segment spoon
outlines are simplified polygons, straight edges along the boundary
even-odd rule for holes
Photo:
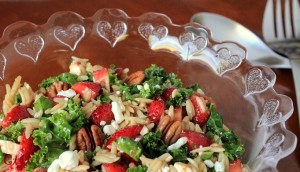
[[[199,23],[204,26],[209,28],[211,30],[213,38],[218,41],[228,41],[228,40],[236,42],[240,44],[246,48],[248,54],[247,59],[255,65],[264,65],[268,66],[272,68],[291,68],[290,64],[289,59],[276,53],[265,44],[261,39],[248,29],[242,25],[230,19],[220,15],[212,13],[202,12],[203,13],[198,13],[192,16],[191,21],[194,22]]]

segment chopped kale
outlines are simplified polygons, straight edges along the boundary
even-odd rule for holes
[[[147,172],[147,166],[143,165],[137,165],[139,166],[129,168],[125,171],[127,172]]]
[[[68,84],[70,86],[71,86],[77,82],[77,80],[78,76],[74,74],[68,73],[63,73],[57,76],[50,77],[44,80],[40,83],[39,87],[46,88],[50,86],[55,82],[60,81],[61,81]]]
[[[167,145],[163,143],[162,136],[161,132],[150,132],[145,135],[144,136],[140,143],[141,143],[143,152],[144,155],[149,158],[154,158],[158,157],[163,154],[167,152]]]

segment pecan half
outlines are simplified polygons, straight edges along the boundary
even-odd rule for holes
[[[165,115],[160,121],[156,129],[156,131],[161,131],[162,134],[164,139],[164,142],[168,145],[175,143],[179,138],[182,131],[182,128],[181,121],[172,121],[171,117],[169,115]]]
[[[104,135],[99,127],[95,125],[92,125],[91,127],[91,131],[93,139],[95,143],[95,146],[99,146],[101,147],[103,143],[104,137]]]
[[[59,81],[52,83],[52,85],[51,86],[47,88],[47,96],[49,97],[53,97],[57,95],[57,93],[63,90],[67,90],[68,88],[68,84],[61,81]]]
[[[129,85],[139,84],[142,83],[142,82],[144,79],[145,78],[144,71],[137,71],[128,76],[128,78],[124,81]]]
[[[77,132],[76,139],[76,144],[78,149],[81,150],[85,151],[87,150],[91,151],[95,149],[96,146],[102,146],[104,138],[104,135],[99,127],[95,125],[91,125],[89,128],[85,128],[83,127]]]
[[[91,151],[92,149],[92,144],[89,137],[87,132],[85,128],[81,128],[77,133],[76,140],[76,144],[79,150],[87,150]]]

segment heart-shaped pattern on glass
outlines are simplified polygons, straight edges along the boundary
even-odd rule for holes
[[[6,76],[4,76],[6,65],[7,60],[6,59],[4,55],[0,53],[0,79],[3,80],[4,80],[4,77]]]
[[[204,49],[207,45],[207,39],[203,37],[199,36],[195,36],[194,33],[193,33],[189,31],[185,31],[179,35],[179,42],[182,47],[185,51],[186,54],[183,56],[187,57],[191,57],[190,56],[195,54],[199,52]]]
[[[17,52],[18,53],[23,56],[28,57],[35,62],[37,62],[40,53],[44,45],[44,41],[42,37],[38,35],[32,35],[21,38],[21,39],[16,41],[14,45],[14,47]]]
[[[261,153],[264,157],[272,157],[276,156],[281,150],[281,148],[280,146],[283,142],[285,138],[283,134],[281,133],[276,133],[274,134],[265,142],[264,147]]]
[[[282,113],[281,113],[277,111],[279,106],[280,105],[278,100],[272,99],[268,101],[267,101],[264,106],[263,114],[260,119],[258,125],[258,127],[264,126],[268,126],[276,124],[282,117]]]
[[[127,30],[127,26],[124,22],[120,21],[117,21],[112,24],[106,21],[99,21],[97,24],[97,31],[98,35],[104,39],[109,43],[110,43],[111,47],[114,47],[118,41],[119,40],[126,34]]]
[[[85,33],[85,29],[82,25],[76,24],[72,24],[74,25],[70,25],[65,29],[61,27],[56,27],[54,30],[54,36],[58,41],[67,46],[73,51],[74,51],[76,47],[80,40],[84,37]]]
[[[248,73],[246,77],[246,84],[247,88],[246,93],[247,91],[246,95],[247,95],[255,93],[259,93],[265,91],[270,85],[270,81],[266,78],[268,77],[264,76],[261,70],[257,68],[252,68]]]
[[[153,25],[149,23],[145,23],[141,24],[138,28],[138,31],[141,36],[145,39],[148,40],[150,36],[151,35],[157,37],[159,40],[165,38],[167,36],[168,32],[168,28],[166,26],[160,25],[153,27]]]
[[[222,75],[228,71],[230,71],[236,69],[242,62],[242,58],[240,56],[236,55],[232,55],[230,50],[229,50],[226,48],[222,48],[218,50],[216,54],[216,58],[217,58],[219,62],[217,72],[221,75]]]

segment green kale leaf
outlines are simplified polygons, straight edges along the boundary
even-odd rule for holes
[[[143,165],[137,165],[139,166],[129,168],[125,171],[127,172],[147,172],[147,166]]]
[[[142,146],[143,154],[144,155],[149,158],[154,158],[158,157],[163,154],[167,152],[167,145],[163,143],[162,136],[161,132],[157,131],[159,132],[150,132],[146,134],[140,142]]]
[[[21,136],[23,132],[25,127],[24,126],[19,120],[17,123],[12,123],[7,129],[8,134],[13,141],[17,142],[19,136]]]
[[[63,73],[57,76],[50,77],[44,80],[40,83],[39,87],[46,88],[50,86],[55,82],[60,81],[61,81],[68,84],[70,86],[71,86],[77,82],[77,80],[78,76],[74,74],[68,73]]]

